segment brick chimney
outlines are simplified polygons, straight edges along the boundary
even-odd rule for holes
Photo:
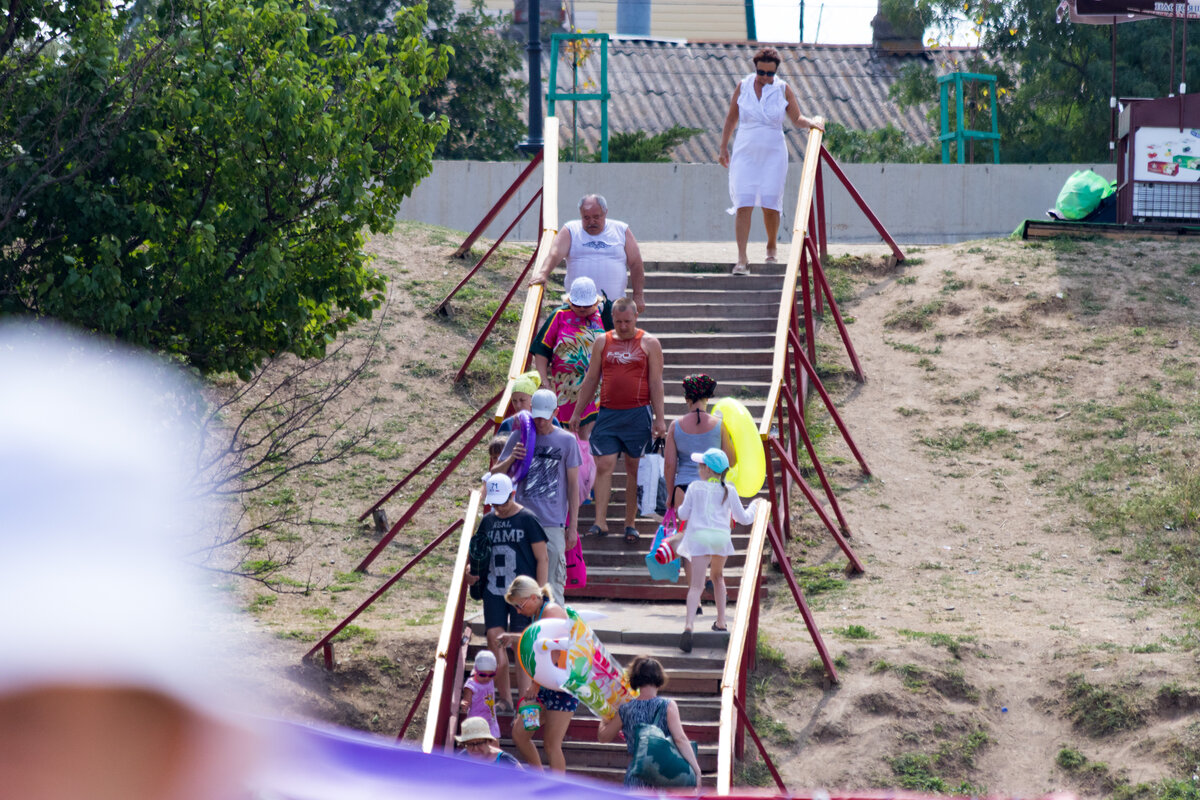
[[[872,20],[873,36],[872,44],[875,50],[883,54],[900,55],[911,55],[925,53],[924,36],[924,28],[917,16],[904,20],[889,19],[884,13],[881,2],[876,15]]]

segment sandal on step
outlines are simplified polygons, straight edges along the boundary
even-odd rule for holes
[[[682,633],[680,638],[679,645],[680,650],[686,653],[690,653],[693,648],[693,633],[691,629],[685,629]]]
[[[768,254],[765,259],[765,263],[770,264],[774,264],[778,263],[777,257],[772,254]]]
[[[594,524],[588,529],[587,534],[590,535],[601,536],[601,537],[609,535],[607,529],[602,529],[598,524]]]
[[[624,541],[628,544],[636,544],[640,539],[640,535],[636,528],[631,526],[626,526],[624,530]]]
[[[731,274],[736,275],[749,275],[750,273],[748,264],[744,263],[736,263],[732,269]]]
[[[717,632],[727,632],[727,627],[719,627],[715,620],[711,627],[711,630]]]

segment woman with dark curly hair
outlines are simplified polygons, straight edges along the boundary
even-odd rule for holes
[[[792,89],[781,79],[776,78],[781,59],[775,48],[766,47],[759,50],[753,58],[755,71],[744,78],[733,93],[722,133],[719,162],[729,169],[729,188],[733,205],[728,212],[736,215],[735,232],[739,256],[732,274],[749,275],[747,248],[753,207],[761,207],[767,235],[766,262],[776,262],[776,242],[788,161],[787,151],[782,127],[785,117],[800,128],[824,130],[824,120],[819,117],[807,118],[802,115]],[[737,131],[732,156],[729,151],[729,142],[736,127]]]
[[[655,659],[647,656],[637,656],[626,671],[630,687],[639,692],[638,698],[620,705],[617,715],[601,722],[598,734],[599,741],[605,743],[614,741],[618,733],[623,731],[629,755],[633,756],[637,730],[640,724],[653,724],[673,740],[680,753],[690,764],[696,776],[696,788],[701,789],[701,770],[690,742],[683,728],[678,707],[675,701],[658,695],[659,690],[665,686],[667,679],[662,665]],[[643,787],[648,785],[632,774],[632,762],[627,768],[624,785],[630,787]]]

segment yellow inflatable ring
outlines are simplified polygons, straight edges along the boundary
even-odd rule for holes
[[[740,497],[748,498],[756,496],[764,485],[766,470],[764,451],[757,427],[748,409],[739,401],[731,397],[721,398],[714,406],[711,413],[720,414],[733,446],[736,462],[727,475],[726,481],[734,486]]]

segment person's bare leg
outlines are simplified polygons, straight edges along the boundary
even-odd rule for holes
[[[595,524],[607,531],[607,525],[608,505],[610,500],[612,476],[616,465],[617,453],[609,455],[595,456],[596,472],[594,487]]]
[[[497,702],[505,703],[512,707],[513,703],[508,655],[507,648],[500,643],[500,636],[504,633],[504,629],[500,627],[488,628],[486,634],[488,648],[494,655],[496,659],[496,673],[495,680],[497,691]]]
[[[780,223],[780,211],[764,208],[762,210],[764,225],[766,229],[767,239],[766,252],[768,257],[775,257],[777,250],[777,236]]]
[[[637,483],[639,459],[632,458],[627,453],[624,457],[626,473],[625,527],[634,527],[638,510],[637,493],[638,484]]]
[[[542,762],[536,745],[533,741],[533,731],[526,731],[518,714],[512,725],[511,734],[513,741],[526,764],[539,769],[542,769]],[[544,725],[546,720],[542,719]]]
[[[710,556],[696,556],[691,559],[691,579],[688,590],[685,629],[690,630],[694,627],[695,612],[700,600],[700,596],[703,590],[705,578],[709,563]]]
[[[573,712],[561,711],[544,711],[543,716],[543,747],[546,753],[546,758],[550,769],[561,772],[566,772],[565,757],[562,750],[562,746],[568,727],[573,716]]]
[[[738,252],[737,264],[749,264],[747,251],[751,222],[752,207],[741,207],[736,210],[735,225],[735,234]]]
[[[726,556],[712,556],[710,566],[710,572],[713,585],[713,591],[717,612],[716,625],[720,628],[727,628],[726,615],[727,601],[725,580],[723,576],[723,568],[726,561]],[[703,577],[700,582],[703,586]]]

